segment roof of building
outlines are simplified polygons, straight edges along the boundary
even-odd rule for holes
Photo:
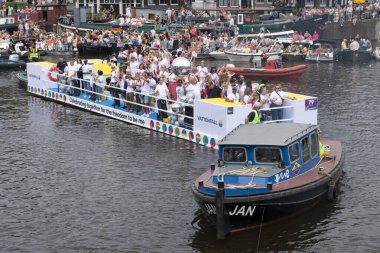
[[[318,127],[315,125],[296,123],[269,123],[267,124],[249,124],[241,125],[236,128],[226,136],[219,142],[219,145],[257,145],[280,146],[284,146],[314,130]]]

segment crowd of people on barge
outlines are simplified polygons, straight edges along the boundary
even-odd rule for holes
[[[81,95],[80,90],[82,90],[84,96],[97,102],[101,102],[108,97],[113,100],[112,106],[147,117],[158,107],[158,119],[163,120],[169,105],[181,101],[182,96],[187,96],[189,102],[205,98],[221,98],[228,102],[234,102],[252,105],[252,109],[266,109],[282,106],[285,96],[278,85],[274,91],[269,93],[266,79],[257,84],[247,80],[242,76],[235,76],[227,70],[225,66],[208,68],[202,60],[198,66],[193,62],[191,66],[189,75],[181,76],[171,64],[174,58],[171,53],[166,50],[154,51],[150,53],[139,53],[136,47],[120,52],[119,56],[113,55],[107,62],[111,69],[111,75],[106,77],[101,70],[97,71],[85,59],[70,60],[68,64],[61,58],[57,65],[60,74],[60,81],[69,84],[61,86],[62,91],[77,96]],[[276,120],[282,119],[282,109],[272,110],[271,119]],[[260,112],[261,120],[268,120],[270,114],[265,111]],[[76,77],[82,80],[77,82]],[[180,51],[178,56],[182,56]]]

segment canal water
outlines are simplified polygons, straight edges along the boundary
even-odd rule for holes
[[[309,70],[300,80],[281,82],[286,90],[319,97],[319,122],[323,135],[343,141],[345,156],[344,175],[340,189],[339,199],[334,202],[323,201],[316,206],[288,220],[263,227],[259,239],[259,230],[232,234],[224,241],[216,241],[214,229],[206,227],[199,230],[190,226],[197,208],[191,192],[191,183],[217,159],[217,152],[195,144],[94,114],[28,96],[27,92],[19,88],[13,71],[0,70],[0,251],[7,252],[341,252],[380,252],[380,246],[380,164],[379,160],[380,124],[379,116],[380,106],[380,62],[374,62],[356,66],[339,63],[327,64],[308,64]]]

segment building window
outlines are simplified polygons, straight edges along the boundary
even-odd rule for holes
[[[156,1],[155,3],[156,0],[148,0],[147,4],[150,5],[156,5]]]
[[[159,0],[159,4],[162,5],[167,5],[168,4],[168,0]]]
[[[230,6],[233,7],[239,7],[239,0],[230,0]]]
[[[171,0],[170,4],[173,5],[178,5],[179,0]]]
[[[219,0],[219,6],[222,7],[227,7],[228,5],[228,0]]]
[[[265,0],[256,0],[256,3],[260,4],[264,4]]]

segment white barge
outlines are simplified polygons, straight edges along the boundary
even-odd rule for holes
[[[243,105],[240,103],[235,103],[227,102],[223,99],[209,99],[195,100],[194,105],[186,104],[185,106],[188,110],[173,112],[170,105],[166,113],[183,120],[174,122],[169,120],[159,121],[157,115],[157,108],[150,107],[152,114],[143,116],[132,112],[128,112],[124,109],[120,108],[115,108],[112,106],[113,100],[112,96],[102,95],[103,99],[99,102],[95,102],[85,97],[83,93],[84,89],[70,86],[70,89],[78,89],[82,91],[79,96],[74,96],[62,91],[62,87],[66,87],[69,85],[50,80],[52,75],[49,71],[56,64],[48,62],[27,63],[27,73],[28,81],[27,90],[30,94],[64,104],[69,105],[102,115],[152,130],[190,141],[213,148],[218,148],[217,143],[240,124],[244,124],[245,118],[252,110],[251,105]],[[287,97],[292,99],[284,99],[283,116],[282,122],[288,122],[312,124],[317,124],[317,116],[318,98],[291,93],[286,93]],[[95,69],[98,66],[105,65],[99,62],[94,64]],[[168,100],[168,104],[173,104],[177,102]],[[122,105],[127,101],[120,99]],[[139,106],[145,105],[133,103]]]

